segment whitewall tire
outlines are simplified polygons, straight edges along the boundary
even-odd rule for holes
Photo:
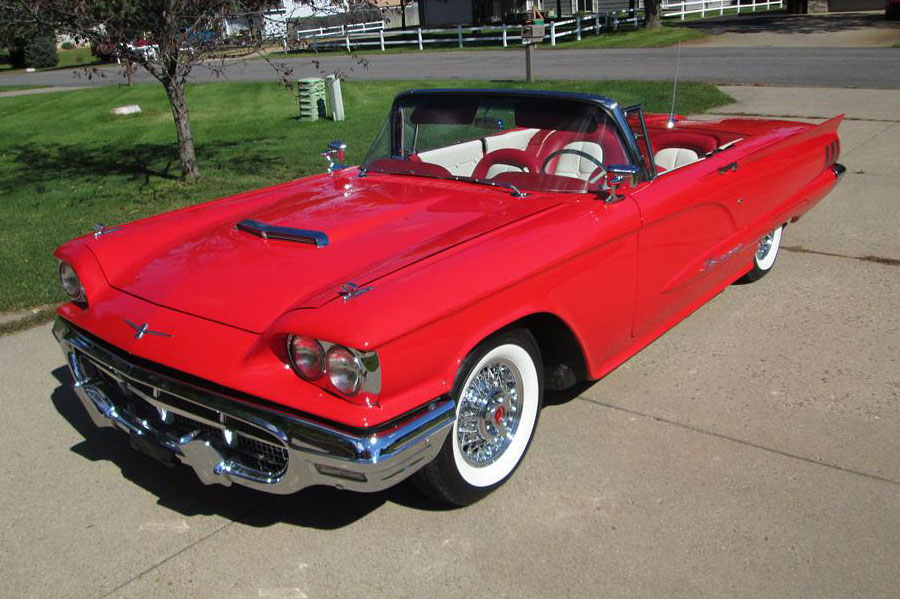
[[[486,495],[506,481],[521,463],[533,437],[542,403],[543,376],[539,351],[533,337],[526,330],[516,329],[497,334],[478,345],[462,363],[452,394],[457,403],[455,423],[437,458],[418,473],[414,480],[421,489],[438,500],[455,505],[468,505]]]
[[[784,226],[782,225],[764,236],[759,241],[753,259],[753,268],[737,281],[740,283],[749,283],[758,280],[770,272],[775,264],[780,247]]]

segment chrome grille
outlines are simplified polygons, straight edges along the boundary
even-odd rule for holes
[[[157,433],[168,436],[175,440],[198,431],[204,435],[210,444],[224,456],[273,478],[277,477],[286,471],[289,459],[288,449],[268,432],[251,424],[233,419],[207,407],[199,406],[139,381],[128,378],[79,351],[81,363],[89,377],[102,383],[110,400],[118,409],[137,416],[148,424]],[[230,442],[226,439],[225,428],[232,432]],[[162,412],[157,406],[162,406],[167,412]]]
[[[267,470],[280,464],[282,468],[286,467],[288,459],[288,452],[286,448],[245,436],[239,436],[238,441],[237,448],[244,456],[251,457],[257,460],[257,467],[262,470]]]

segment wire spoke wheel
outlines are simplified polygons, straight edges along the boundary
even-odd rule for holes
[[[461,394],[457,433],[457,442],[464,460],[472,466],[481,467],[495,462],[502,454],[515,436],[520,421],[523,386],[521,375],[515,365],[507,360],[498,360],[487,365],[478,372]]]
[[[763,236],[759,241],[753,257],[753,267],[742,278],[738,280],[738,283],[748,283],[753,282],[761,278],[771,271],[774,266],[777,257],[781,242],[784,226],[780,226]]]
[[[450,434],[436,459],[416,474],[414,481],[426,493],[444,502],[456,505],[467,505],[488,494],[508,479],[521,462],[530,444],[537,422],[542,399],[543,376],[539,351],[532,335],[525,330],[517,329],[495,335],[479,344],[462,363],[453,392],[457,403],[455,420]]]

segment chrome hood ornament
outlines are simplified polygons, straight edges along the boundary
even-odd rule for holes
[[[339,295],[343,297],[343,301],[347,302],[353,298],[374,289],[372,286],[362,288],[352,282],[348,282],[343,284],[338,292]]]
[[[146,335],[165,337],[173,337],[173,335],[167,333],[151,330],[148,323],[144,323],[140,325],[136,324],[126,318],[125,321],[131,328],[135,330],[135,339],[141,339]]]

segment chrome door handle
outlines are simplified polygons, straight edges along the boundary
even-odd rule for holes
[[[719,174],[724,174],[729,171],[736,172],[738,169],[738,162],[733,162],[729,164],[719,168],[718,170]]]

